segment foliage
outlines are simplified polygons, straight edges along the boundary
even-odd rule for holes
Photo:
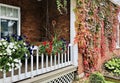
[[[0,40],[0,71],[5,71],[6,72],[11,71],[12,68],[17,69],[22,65],[20,61],[23,57],[25,54],[26,52],[29,56],[30,52],[29,49],[31,48],[26,44],[24,40],[21,36],[13,35],[11,36],[10,36]]]
[[[64,10],[67,14],[67,0],[56,0],[57,8],[61,15],[62,14],[63,14],[62,10]]]
[[[52,40],[51,42],[47,41],[43,42],[39,45],[39,53],[42,54],[50,54],[48,55],[53,54],[62,53],[66,51],[66,42],[63,40],[58,40],[56,35]]]
[[[89,78],[89,83],[105,83],[105,79],[101,73],[97,72],[93,73],[92,73]]]
[[[76,25],[76,34],[77,32],[75,39],[75,43],[78,43],[79,48],[79,52],[81,53],[84,58],[83,61],[85,73],[86,72],[88,73],[96,69],[97,59],[98,59],[98,55],[105,56],[105,52],[107,47],[106,46],[106,39],[108,40],[109,46],[109,50],[112,51],[113,51],[115,47],[115,43],[116,35],[115,37],[116,31],[116,26],[118,21],[117,17],[118,11],[118,7],[113,4],[108,0],[77,0],[77,6],[75,10],[76,18],[75,27]]]
[[[112,73],[118,76],[119,74],[120,76],[120,58],[114,58],[106,62],[104,66],[105,66],[105,68],[107,71]]]

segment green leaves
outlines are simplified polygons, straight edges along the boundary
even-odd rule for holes
[[[63,15],[63,11],[65,11],[67,14],[67,0],[56,0],[57,8],[61,15],[62,13]]]
[[[105,83],[105,79],[101,73],[97,72],[93,73],[92,73],[89,78],[89,83]]]
[[[109,70],[107,71],[114,73],[112,74],[120,75],[120,58],[114,58],[106,62],[104,66],[105,66],[106,70]]]
[[[12,67],[15,69],[18,69],[21,65],[21,64],[20,60],[23,59],[24,59],[24,55],[26,54],[30,55],[30,53],[28,49],[30,46],[27,46],[27,45],[24,40],[21,36],[13,35],[15,36],[6,37],[5,39],[1,39],[0,42],[0,71],[5,71],[6,72],[11,71]]]
[[[62,40],[59,40],[56,35],[52,40],[51,42],[47,41],[43,42],[39,45],[39,54],[46,54],[50,55],[53,54],[62,53],[66,51],[66,42]]]

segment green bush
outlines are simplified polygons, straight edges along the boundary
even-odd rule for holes
[[[105,69],[109,72],[114,74],[118,76],[119,74],[120,76],[120,58],[114,58],[106,62],[104,66],[105,66]]]
[[[105,79],[101,73],[97,72],[93,73],[92,73],[89,78],[89,83],[105,83]]]

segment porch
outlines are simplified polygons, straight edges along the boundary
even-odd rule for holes
[[[55,25],[59,28],[58,31],[62,28],[61,27],[64,29],[66,28],[69,30],[66,32],[62,30],[62,33],[66,33],[64,35],[60,34],[63,38],[65,35],[66,40],[70,42],[71,44],[68,45],[67,50],[67,51],[63,53],[59,53],[55,55],[47,55],[41,54],[40,56],[38,50],[38,46],[35,46],[32,51],[32,54],[31,54],[28,59],[26,54],[25,59],[26,60],[21,60],[22,66],[18,67],[20,68],[16,70],[13,68],[10,72],[4,73],[6,72],[0,72],[0,83],[10,83],[14,82],[21,83],[61,83],[70,83],[73,81],[74,77],[74,73],[77,69],[78,61],[77,62],[78,54],[77,45],[73,45],[74,41],[75,34],[74,25],[75,17],[72,16],[74,15],[73,8],[74,5],[68,6],[71,7],[71,15],[69,14],[64,16],[64,15],[62,16],[58,14],[58,16],[61,20],[62,19],[67,16],[67,18],[61,21],[65,21],[69,22],[67,23],[63,26],[59,25],[61,26]],[[44,19],[49,18],[53,20],[58,20],[60,19],[55,17],[57,16],[57,14],[56,9],[54,12],[50,13],[51,17],[43,16],[42,18],[40,17],[46,13],[45,10],[43,14],[42,14],[39,12],[38,11],[39,8],[41,8],[40,4],[45,4],[46,0],[42,2],[35,1],[31,1],[25,4],[22,3],[25,1],[21,1],[17,2],[14,0],[13,1],[15,3],[12,3],[12,1],[9,2],[6,1],[4,5],[4,0],[0,2],[1,7],[1,11],[6,12],[6,14],[2,13],[0,15],[1,22],[1,26],[4,26],[4,19],[6,19],[6,24],[10,24],[8,22],[9,20],[6,18],[10,17],[8,18],[13,21],[14,19],[12,18],[16,18],[15,23],[18,23],[16,26],[18,30],[16,30],[18,35],[21,35],[21,31],[24,35],[27,35],[28,41],[30,40],[33,42],[41,42],[42,38],[42,37],[38,36],[42,34],[44,37],[46,34],[46,39],[50,34],[49,35],[47,31],[42,31],[43,29],[40,24],[44,24],[47,21],[51,22],[48,19],[43,22]],[[18,16],[16,17],[10,15],[6,15],[8,14],[7,9],[9,10],[9,7],[12,8],[10,11],[15,9],[18,9],[17,13],[15,13],[16,15],[18,12]],[[48,29],[48,25],[45,25],[49,31],[52,26],[50,24]],[[16,6],[16,4],[18,8],[14,8],[14,6],[10,5],[10,6],[6,4],[12,4]],[[71,0],[72,1],[68,3],[76,4],[75,1]],[[34,4],[35,7],[31,6],[31,3]],[[55,12],[55,16],[51,14]],[[51,10],[54,6],[53,6],[49,9]],[[70,15],[71,20],[68,20],[69,18]],[[63,22],[57,22],[60,24]],[[4,31],[0,31],[4,33],[6,32]],[[71,21],[71,24],[68,23]],[[19,25],[21,25],[20,23],[22,23],[22,26]],[[13,15],[14,13],[13,11],[12,11]],[[52,2],[51,6],[53,4]],[[22,11],[19,10],[23,9],[22,10]],[[56,0],[52,0],[54,1]],[[20,16],[21,14],[21,18]],[[44,36],[43,34],[44,32]]]

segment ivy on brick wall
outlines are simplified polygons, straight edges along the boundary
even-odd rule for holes
[[[63,14],[64,11],[67,15],[67,0],[56,0],[57,8],[61,15],[62,14]]]
[[[97,63],[98,55],[105,56],[106,47],[107,45],[110,51],[113,51],[115,46],[116,36],[116,27],[118,23],[117,15],[118,13],[118,7],[108,0],[76,0],[77,2],[77,6],[74,11],[75,11],[76,17],[76,21],[75,23],[77,35],[76,34],[75,42],[77,42],[79,47],[79,51],[81,55],[82,53],[83,58],[83,62],[85,70],[86,73],[90,73],[90,72],[95,70],[96,68]],[[107,43],[106,41],[107,39],[108,41]],[[108,45],[107,44],[108,42]]]

